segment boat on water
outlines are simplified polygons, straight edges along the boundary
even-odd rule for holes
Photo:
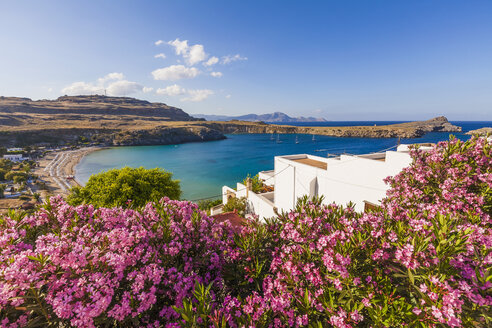
[[[277,134],[277,138],[276,143],[282,143],[282,140],[281,142],[279,134]]]
[[[312,137],[312,141],[316,141],[315,136],[313,133]]]
[[[271,132],[270,140],[274,140],[273,132],[272,134]]]
[[[298,136],[296,134],[295,143],[298,144],[299,144]]]

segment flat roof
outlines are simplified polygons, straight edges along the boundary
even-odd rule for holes
[[[327,164],[328,163],[315,160],[308,158],[302,158],[298,159],[291,159],[292,161],[315,167],[325,170],[327,170]]]

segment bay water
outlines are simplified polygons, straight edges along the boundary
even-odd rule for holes
[[[173,178],[181,180],[182,198],[195,201],[206,198],[220,198],[222,185],[234,187],[248,175],[255,175],[260,171],[273,169],[274,156],[294,154],[308,154],[325,157],[331,154],[363,154],[385,150],[396,145],[398,141],[396,138],[389,139],[359,138],[346,138],[299,134],[282,134],[278,135],[262,134],[229,134],[225,140],[174,145],[117,147],[100,150],[85,156],[75,168],[77,181],[86,183],[91,175],[107,170],[126,166],[152,168],[159,167],[173,173]],[[431,132],[420,138],[408,139],[401,139],[401,143],[405,144],[442,141],[447,140],[451,134],[462,140],[470,138],[465,132],[483,127],[492,127],[492,121],[470,122],[451,122],[463,128],[463,132],[457,133]],[[402,122],[352,122],[329,122],[299,123],[295,125],[330,126],[383,125]]]

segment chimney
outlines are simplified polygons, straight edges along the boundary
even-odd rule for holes
[[[249,195],[249,191],[252,190],[252,181],[250,177],[247,177],[246,182],[246,197],[250,196]]]

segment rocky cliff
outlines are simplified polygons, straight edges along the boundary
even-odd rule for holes
[[[473,130],[472,130],[466,133],[466,134],[471,135],[478,135],[480,136],[490,134],[488,135],[492,135],[492,127],[484,127],[479,129]]]
[[[409,138],[419,137],[428,132],[435,131],[457,132],[462,129],[449,123],[444,116],[425,121],[390,125],[374,126],[328,127],[300,127],[285,125],[273,125],[260,122],[230,121],[226,122],[197,120],[180,109],[160,103],[154,103],[126,97],[84,96],[62,97],[55,100],[47,100],[33,101],[27,98],[0,97],[0,145],[7,146],[88,144],[115,145],[155,145],[207,141],[225,139],[225,134],[244,133],[288,133],[313,134],[343,137],[392,138],[396,137]]]
[[[452,125],[445,117],[438,117],[425,121],[421,121],[397,124],[376,126],[354,126],[332,127],[301,127],[285,125],[273,125],[262,123],[253,123],[237,121],[223,122],[203,122],[201,124],[220,131],[226,134],[241,133],[277,133],[284,134],[288,133],[311,134],[332,136],[339,137],[387,138],[393,138],[397,137],[406,138],[413,138],[420,137],[429,132],[457,132],[461,131],[461,127]]]

